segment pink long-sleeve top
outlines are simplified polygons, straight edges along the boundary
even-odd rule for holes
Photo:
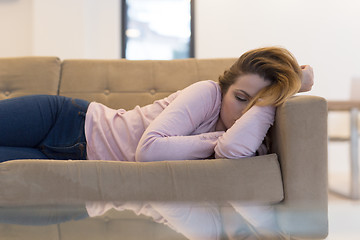
[[[271,106],[260,107],[255,105],[248,111],[226,132],[214,130],[218,119],[221,106],[221,93],[219,85],[215,82],[209,80],[195,83],[184,89],[144,107],[138,106],[128,112],[122,109],[116,110],[107,107],[99,103],[93,102],[89,105],[85,123],[85,131],[87,142],[87,149],[88,159],[93,160],[143,161],[180,160],[193,159],[204,159],[215,153],[216,158],[237,158],[253,156],[261,144],[269,127],[273,124],[275,108]]]
[[[91,102],[86,116],[85,129],[88,159],[94,160],[98,159],[107,160],[132,161],[149,161],[193,159],[203,159],[215,154],[216,158],[240,158],[254,155],[262,143],[268,129],[274,121],[275,108],[271,106],[262,107],[254,106],[235,122],[233,126],[225,132],[215,130],[221,107],[221,93],[219,85],[213,81],[200,81],[161,100],[156,101],[152,104],[142,107],[138,106],[129,111],[111,109],[99,103]],[[143,203],[87,202],[86,206],[89,216],[98,216],[113,208],[120,210],[132,210],[138,215],[142,214],[151,217],[156,221],[167,225],[189,238],[195,240],[210,239],[218,239],[221,234],[221,218],[217,207],[212,205],[195,205],[163,203]]]

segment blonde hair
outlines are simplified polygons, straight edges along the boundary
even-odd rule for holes
[[[238,77],[248,74],[256,74],[271,82],[271,84],[260,91],[250,102],[245,110],[246,111],[255,104],[260,106],[271,105],[278,106],[286,101],[291,96],[298,92],[301,86],[301,69],[293,55],[286,49],[279,47],[267,47],[251,50],[245,53],[227,70],[219,78],[219,83],[223,96],[227,92],[229,87],[236,81]]]

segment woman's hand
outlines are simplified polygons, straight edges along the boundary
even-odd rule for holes
[[[311,90],[314,83],[314,77],[313,68],[309,65],[303,65],[301,66],[300,66],[302,71],[301,86],[299,92],[306,92]]]

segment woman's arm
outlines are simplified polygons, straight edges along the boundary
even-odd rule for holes
[[[203,81],[194,84],[184,89],[169,105],[148,127],[141,138],[137,148],[135,157],[136,161],[150,161],[173,160],[199,159],[206,158],[213,154],[213,150],[216,144],[218,138],[224,132],[216,132],[202,131],[207,133],[193,135],[194,131],[201,125],[209,126],[214,124],[217,119],[221,103],[221,94],[216,83],[212,81]]]
[[[273,124],[274,120],[275,110],[276,108],[272,106],[259,106],[255,105],[248,110],[243,116],[236,121],[234,125],[225,132],[222,136],[218,138],[217,144],[215,148],[215,158],[227,158],[234,159],[238,158],[254,156],[256,152],[260,146],[270,126]]]

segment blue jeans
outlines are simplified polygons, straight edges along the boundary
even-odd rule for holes
[[[89,102],[84,100],[67,98],[62,96],[44,95],[34,95],[4,100],[0,101],[0,162],[17,159],[60,159],[58,160],[77,159],[82,160],[86,159],[86,140],[84,131],[85,117]]]
[[[86,140],[84,131],[85,117],[89,103],[84,100],[67,98],[62,96],[42,95],[34,95],[4,100],[0,101],[0,163],[5,161],[19,159],[77,159],[82,160],[86,159]],[[59,223],[70,220],[76,220],[88,217],[87,211],[84,206],[67,206],[28,206],[4,207],[0,206],[0,223],[9,223],[27,225],[45,225]]]

